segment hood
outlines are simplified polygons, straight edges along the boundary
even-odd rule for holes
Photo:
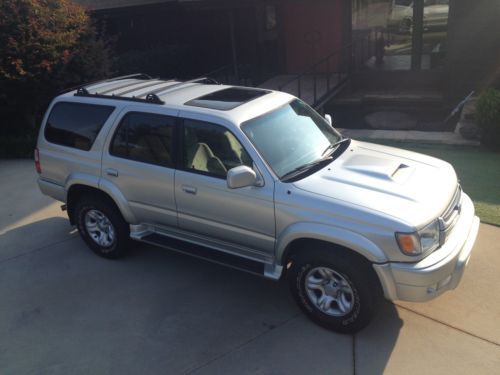
[[[442,214],[450,202],[457,187],[457,177],[452,166],[444,161],[424,155],[400,149],[351,140],[351,146],[338,158],[321,170],[299,181],[293,182],[296,188],[325,197],[343,201],[356,205],[375,210],[403,221],[408,225],[418,228],[428,223]]]

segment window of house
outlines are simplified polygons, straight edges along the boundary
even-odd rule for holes
[[[100,130],[111,114],[114,110],[114,106],[95,105],[78,103],[58,102],[53,108],[47,121],[44,134],[47,141],[57,144],[87,151],[91,148]]]
[[[246,165],[252,168],[252,160],[241,144],[231,132],[221,126],[194,120],[185,120],[184,124],[183,168],[218,177],[225,178],[228,170],[241,165]]]
[[[110,155],[146,163],[169,167],[173,167],[173,133],[175,118],[173,117],[162,115],[133,112],[127,114],[121,121],[113,138],[110,149]]]

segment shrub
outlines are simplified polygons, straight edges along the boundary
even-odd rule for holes
[[[481,143],[488,147],[490,147],[500,151],[500,91],[495,89],[488,89],[482,93],[479,98],[476,110],[476,117],[481,130]]]

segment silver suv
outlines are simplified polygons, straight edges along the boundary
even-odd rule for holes
[[[356,332],[370,321],[382,297],[391,300],[426,301],[458,286],[477,236],[479,222],[470,199],[460,188],[454,169],[447,162],[407,151],[343,138],[331,125],[330,117],[323,118],[302,101],[283,92],[222,85],[204,78],[186,82],[157,80],[139,74],[90,84],[56,97],[49,107],[42,124],[35,157],[39,185],[42,192],[64,203],[71,224],[76,225],[83,239],[94,252],[106,258],[122,256],[134,239],[227,265],[275,280],[285,275],[295,300],[305,313],[317,323],[339,332]]]

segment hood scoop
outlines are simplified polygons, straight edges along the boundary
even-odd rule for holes
[[[392,172],[391,178],[394,179],[409,171],[410,166],[401,163],[393,173]]]
[[[386,158],[382,158],[364,155],[355,155],[345,161],[343,167],[351,171],[364,175],[380,179],[391,181],[396,181],[400,182],[408,177],[413,169],[411,166],[402,163],[396,160],[391,160]]]

